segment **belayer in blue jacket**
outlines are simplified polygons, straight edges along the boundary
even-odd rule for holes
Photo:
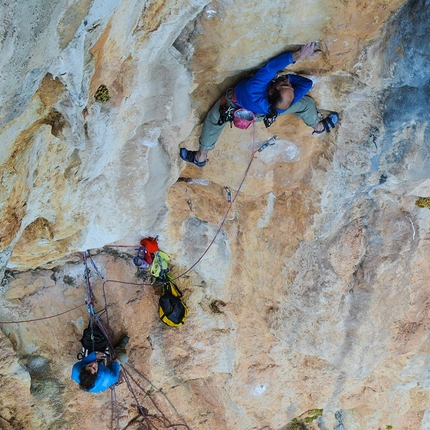
[[[252,77],[241,81],[233,88],[228,89],[225,95],[219,100],[215,104],[208,113],[203,124],[201,135],[199,141],[200,147],[198,151],[192,151],[185,148],[180,148],[180,158],[201,167],[205,166],[208,151],[213,149],[225,125],[231,121],[240,128],[244,128],[254,120],[263,120],[267,128],[273,123],[278,115],[286,113],[291,113],[301,118],[306,124],[314,129],[312,134],[320,134],[333,128],[338,120],[337,112],[331,112],[323,121],[319,118],[317,109],[312,98],[306,95],[313,85],[311,80],[295,74],[284,74],[277,76],[278,72],[291,64],[313,55],[318,51],[314,41],[304,45],[297,52],[287,52],[272,59]],[[236,123],[236,113],[240,110],[249,116],[250,121]]]
[[[98,352],[94,351],[80,361],[74,364],[72,370],[71,379],[79,384],[81,389],[93,393],[97,393],[105,390],[117,382],[120,374],[120,364],[125,364],[128,360],[125,348],[129,340],[129,336],[123,336],[115,349],[115,354],[116,358],[106,367],[100,360],[104,360],[105,356],[104,352]]]

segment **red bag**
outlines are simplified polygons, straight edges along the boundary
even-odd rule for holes
[[[140,241],[140,244],[145,247],[148,252],[149,253],[153,254],[158,251],[158,244],[156,239],[151,237],[147,237],[149,238],[145,238]]]

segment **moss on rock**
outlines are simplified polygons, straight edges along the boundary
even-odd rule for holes
[[[421,197],[416,200],[415,205],[420,208],[429,208],[430,210],[430,197]]]

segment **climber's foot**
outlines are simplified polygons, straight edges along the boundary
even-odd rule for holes
[[[197,151],[192,151],[188,150],[185,148],[181,148],[180,151],[180,156],[183,160],[196,165],[199,167],[203,167],[206,165],[206,161],[200,161],[202,162],[197,161],[196,157]]]
[[[331,112],[326,118],[321,121],[316,125],[312,134],[321,134],[325,132],[329,133],[332,128],[334,128],[339,119],[339,116],[337,112]]]

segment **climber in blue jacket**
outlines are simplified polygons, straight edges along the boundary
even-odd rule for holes
[[[129,340],[129,336],[123,336],[118,344],[115,348],[115,354],[116,358],[107,367],[98,360],[103,360],[106,355],[102,352],[98,352],[94,351],[80,361],[74,364],[72,370],[71,379],[80,384],[80,388],[91,393],[97,393],[107,389],[118,381],[120,373],[121,364],[125,364],[128,360],[125,348]]]
[[[228,122],[234,122],[234,112],[243,109],[251,112],[256,121],[263,120],[267,128],[273,123],[278,115],[286,113],[291,113],[301,118],[306,124],[314,129],[312,134],[320,134],[333,128],[338,120],[337,112],[332,112],[324,119],[320,120],[316,106],[312,98],[306,95],[313,85],[311,80],[295,74],[284,74],[277,76],[278,72],[291,64],[320,52],[316,47],[315,41],[303,45],[297,52],[287,52],[272,59],[252,77],[241,81],[233,88],[228,89],[225,95],[219,100],[215,104],[208,113],[205,119],[199,141],[200,147],[198,151],[192,151],[185,148],[180,148],[180,158],[201,167],[205,166],[208,151],[213,149],[223,129]]]

